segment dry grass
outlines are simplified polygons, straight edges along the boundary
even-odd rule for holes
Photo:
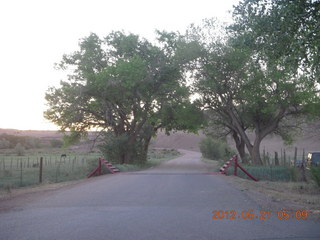
[[[278,182],[262,181],[256,182],[232,176],[228,176],[227,178],[229,182],[233,184],[237,188],[245,192],[253,199],[263,208],[267,210],[279,210],[283,209],[290,210],[309,210],[312,216],[320,220],[320,189],[314,182],[310,181],[309,183],[299,182]]]

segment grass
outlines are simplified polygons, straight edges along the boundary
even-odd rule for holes
[[[317,183],[318,187],[320,187],[320,166],[312,166],[311,169],[312,178],[313,178],[316,183]]]
[[[164,162],[172,159],[175,158],[181,154],[176,150],[174,149],[151,149],[148,154],[148,161],[144,164],[140,165],[132,164],[116,164],[115,167],[116,167],[121,171],[119,172],[139,171],[153,167],[158,165]],[[106,169],[102,172],[107,173]]]
[[[61,182],[80,179],[85,177],[90,170],[90,162],[96,160],[100,156],[96,153],[82,154],[69,153],[65,159],[61,159],[60,154],[49,153],[45,154],[40,155],[18,156],[13,155],[9,156],[0,156],[0,188],[8,189],[13,188],[22,187],[39,184],[39,166],[40,156],[43,157],[43,170],[42,174],[43,178],[43,183]]]
[[[250,195],[262,206],[268,209],[281,207],[286,209],[291,208],[300,210],[303,209],[312,211],[314,216],[319,218],[320,200],[320,189],[315,181],[312,180],[311,173],[308,169],[305,172],[307,182],[302,181],[302,173],[301,169],[297,168],[281,166],[257,166],[241,164],[245,169],[260,181],[256,182],[251,180],[246,180],[249,178],[238,168],[238,177],[233,176],[234,167],[230,166],[228,169],[227,174],[232,176],[228,180],[238,185],[241,191],[245,191]],[[223,163],[219,162],[219,166],[221,167]],[[257,192],[263,193],[261,195],[257,194]]]
[[[260,180],[275,181],[296,181],[297,179],[297,171],[293,168],[286,167],[282,166],[262,166],[244,165],[240,165],[243,167],[251,174],[256,178]],[[249,178],[239,167],[237,172],[239,177],[249,179]],[[229,175],[233,175],[234,170],[234,166],[230,166],[228,169],[227,174]]]
[[[58,153],[41,153],[41,155],[33,154],[28,156],[6,155],[0,155],[0,188],[8,192],[12,189],[22,187],[35,185],[39,184],[39,162],[40,156],[43,157],[43,183],[56,183],[82,179],[86,177],[86,175],[99,165],[97,159],[101,156],[99,153],[79,154],[68,152],[66,159],[61,158],[61,152]],[[149,152],[149,159],[147,163],[143,165],[116,165],[122,172],[131,171],[139,171],[160,164],[161,162],[169,160],[179,155],[179,153],[175,150],[160,149],[154,150],[154,149]],[[104,172],[107,173],[106,169]]]
[[[213,171],[215,172],[219,172],[219,170],[221,167],[225,162],[226,161],[220,160],[214,160],[202,157],[201,159],[204,163],[208,163],[208,164],[212,165]]]
[[[298,182],[268,181],[263,180],[258,182],[250,181],[245,179],[231,176],[233,177],[227,178],[237,185],[241,191],[245,191],[255,199],[262,206],[266,205],[264,206],[268,209],[272,209],[274,203],[279,210],[279,206],[277,204],[283,205],[283,208],[286,209],[291,208],[299,210],[320,210],[320,188],[315,184],[317,183],[311,181],[307,183],[305,182]],[[256,192],[263,193],[262,198],[255,194]],[[317,215],[319,216],[319,212]]]

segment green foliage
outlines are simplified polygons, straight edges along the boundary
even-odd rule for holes
[[[234,14],[235,24],[230,28],[239,35],[244,44],[249,46],[255,50],[260,57],[280,63],[280,61],[288,68],[297,70],[297,67],[304,72],[310,77],[319,80],[320,60],[319,56],[320,34],[320,28],[319,24],[320,19],[319,2],[310,0],[304,1],[268,0],[243,0],[235,7]]]
[[[100,151],[101,151],[106,159],[111,162],[121,164],[122,155],[127,151],[128,145],[128,138],[126,135],[116,136],[114,134],[110,133],[106,133],[104,143],[99,146]]]
[[[153,44],[137,35],[120,32],[112,32],[102,40],[94,33],[81,40],[79,50],[69,55],[64,55],[62,62],[58,66],[63,70],[72,69],[68,80],[62,81],[60,87],[47,90],[46,98],[49,108],[45,113],[45,117],[61,127],[61,131],[70,130],[71,134],[65,138],[65,143],[71,143],[83,136],[91,129],[98,129],[113,136],[106,137],[103,151],[107,157],[116,161],[130,164],[136,161],[146,161],[147,151],[151,137],[155,135],[158,129],[164,129],[168,132],[175,129],[182,130],[196,131],[202,119],[199,111],[189,101],[189,90],[185,85],[185,78],[182,67],[184,63],[180,55],[176,54],[180,45],[179,35],[159,32],[158,45]],[[185,117],[190,113],[193,117]]]
[[[319,187],[320,187],[320,167],[318,166],[314,167],[316,166],[312,166],[311,169],[311,171],[312,177]]]
[[[17,144],[14,149],[15,149],[16,154],[20,156],[24,155],[25,151],[25,150],[24,146],[20,143],[17,143]]]
[[[297,168],[295,167],[291,167],[289,168],[290,174],[290,181],[298,181],[298,179],[299,173]]]
[[[61,148],[63,145],[63,141],[59,139],[54,139],[50,141],[51,147],[56,148]]]
[[[70,151],[67,158],[60,162],[60,154],[47,153],[42,155],[43,157],[43,183],[45,184],[49,183],[71,181],[86,178],[87,174],[98,167],[98,159],[102,155],[95,153],[76,155]],[[32,155],[23,157],[1,156],[0,159],[0,192],[3,188],[8,191],[15,188],[39,184],[39,155]],[[154,149],[149,152],[148,157],[149,161],[144,164],[130,164],[114,165],[117,167],[123,172],[128,171],[136,171],[148,168],[159,164],[164,161],[171,159],[179,155],[179,154],[176,150],[160,149]],[[109,173],[108,170],[104,169],[105,173]]]
[[[14,149],[17,145],[19,143],[27,149],[34,148],[39,148],[40,146],[40,139],[34,137],[26,136],[19,136],[7,134],[1,134],[0,137],[0,149]]]
[[[62,147],[68,147],[80,141],[81,137],[84,136],[88,136],[84,133],[82,133],[78,131],[72,131],[67,134],[67,133],[64,134],[62,142]]]
[[[3,138],[0,138],[0,149],[6,149],[10,148],[10,143],[7,139]]]
[[[296,169],[292,168],[289,168],[281,166],[260,166],[244,165],[240,165],[243,167],[251,174],[256,178],[260,180],[271,181],[296,181],[297,179],[297,173]],[[239,167],[237,172],[239,177],[244,178],[249,178]],[[227,174],[229,175],[233,175],[234,171],[233,165],[232,167],[229,167]]]
[[[219,124],[223,131],[234,136],[237,145],[237,141],[245,144],[255,164],[262,164],[259,151],[261,140],[271,133],[279,134],[288,142],[292,141],[291,128],[284,127],[284,120],[293,115],[305,114],[308,106],[318,103],[320,99],[317,95],[318,90],[316,84],[309,71],[301,71],[303,62],[289,61],[290,52],[284,51],[282,45],[288,50],[285,39],[268,39],[270,35],[280,37],[276,31],[278,25],[275,24],[262,36],[269,23],[261,24],[260,17],[264,19],[264,13],[271,10],[275,1],[264,1],[249,0],[241,2],[236,9],[236,22],[227,36],[221,39],[217,38],[210,38],[211,33],[218,29],[212,24],[206,23],[199,27],[193,26],[188,33],[187,41],[193,42],[196,38],[200,47],[199,54],[194,63],[189,65],[195,81],[194,88],[199,95],[199,100],[203,106],[212,110],[215,115],[215,122]],[[250,129],[256,133],[255,141],[250,141],[246,129]],[[254,16],[258,11],[260,16]],[[272,4],[267,7],[266,2]]]
[[[230,148],[227,143],[220,140],[216,140],[208,137],[206,138],[201,139],[200,144],[200,150],[203,156],[203,157],[214,160],[227,159],[233,154],[232,150]]]
[[[95,154],[74,155],[73,153],[68,154],[68,158],[63,161],[60,161],[60,155],[47,153],[43,155],[43,183],[61,182],[82,179],[93,169],[97,167],[99,155]],[[39,184],[39,155],[31,155],[22,157],[1,156],[0,161],[0,190],[7,187],[14,188]]]

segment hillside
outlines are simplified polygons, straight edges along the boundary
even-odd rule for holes
[[[273,155],[275,151],[280,153],[282,149],[286,149],[286,153],[289,155],[293,155],[294,149],[296,146],[298,149],[298,155],[302,155],[303,148],[305,152],[314,151],[320,151],[320,131],[319,129],[320,123],[314,123],[307,126],[302,133],[291,146],[286,146],[280,138],[276,136],[269,136],[264,139],[261,145],[261,152],[264,150],[270,154]],[[195,151],[199,151],[199,143],[201,138],[206,137],[201,133],[197,134],[193,134],[181,132],[177,132],[173,133],[169,136],[165,135],[165,133],[160,131],[155,139],[153,139],[151,143],[151,147],[160,148],[166,148],[183,149]],[[61,138],[63,134],[56,131],[42,131],[32,130],[24,131],[12,129],[0,129],[0,135],[4,133],[9,134],[21,136],[30,136],[39,138],[46,141],[53,139]],[[90,149],[93,143],[88,143],[83,142],[73,147],[73,149],[78,150],[86,151]],[[234,144],[231,138],[228,138],[228,142],[233,148]],[[90,136],[94,137],[94,132]]]
[[[302,151],[305,150],[305,152],[316,151],[320,151],[320,135],[317,128],[312,131],[312,129],[303,131],[305,132],[299,136],[293,144],[289,146],[284,144],[281,138],[277,136],[269,136],[264,139],[261,144],[261,152],[264,150],[272,156],[276,150],[280,155],[281,149],[286,149],[286,154],[293,156],[295,147],[299,148],[298,149],[298,155],[302,155]],[[188,150],[199,151],[199,143],[201,138],[206,137],[202,134],[189,134],[181,132],[177,132],[167,136],[162,132],[160,132],[157,137],[157,138],[153,140],[152,145],[153,147],[166,148],[184,149]],[[234,141],[230,138],[228,138],[229,145],[235,148]],[[251,139],[253,139],[253,135],[250,135]]]

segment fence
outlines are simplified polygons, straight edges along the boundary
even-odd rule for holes
[[[261,154],[262,161],[265,166],[284,166],[286,167],[291,166],[295,166],[302,162],[304,160],[306,160],[307,154],[308,152],[305,151],[305,149],[299,149],[296,147],[294,148],[289,150],[285,149],[280,149],[280,151],[269,152],[264,149],[263,150]]]
[[[276,181],[306,181],[307,177],[306,174],[305,169],[301,167],[302,163],[306,160],[308,152],[303,149],[299,149],[296,147],[292,148],[286,149],[279,149],[279,153],[278,151],[269,152],[263,149],[261,153],[261,157],[263,164],[262,166],[258,166],[252,165],[251,161],[248,163],[243,165],[251,174],[261,180]],[[235,169],[232,164],[229,169],[225,172],[229,175],[234,173]],[[239,171],[238,176],[243,178],[247,178],[247,174]]]
[[[65,157],[55,156],[46,156],[42,157],[42,175],[40,179],[40,156],[28,156],[24,157],[4,156],[0,156],[0,188],[13,188],[39,184],[40,180],[44,182],[60,182],[84,178],[88,172],[88,171],[92,169],[92,165],[96,164],[97,155],[73,155]]]

